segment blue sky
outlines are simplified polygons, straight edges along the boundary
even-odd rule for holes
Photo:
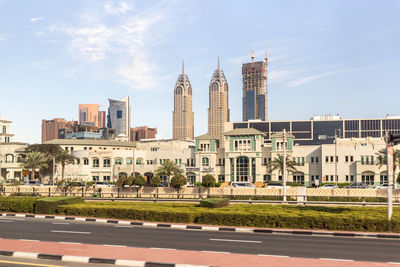
[[[269,116],[271,120],[307,119],[313,115],[339,114],[345,118],[378,117],[400,114],[399,64],[400,60],[400,1],[261,1],[209,1],[205,0],[181,1],[122,1],[76,0],[62,1],[44,0],[30,1],[0,0],[0,115],[13,121],[12,130],[16,135],[14,141],[41,142],[41,120],[59,117],[77,120],[79,103],[98,103],[106,107],[108,98],[118,99],[128,95],[132,98],[132,125],[156,127],[164,137],[171,137],[173,100],[173,87],[180,72],[183,58],[193,89],[193,104],[195,115],[195,135],[207,132],[208,86],[219,56],[228,81],[231,121],[241,121],[242,104],[241,64],[250,61],[249,46],[255,50],[257,60],[262,60],[269,40]]]

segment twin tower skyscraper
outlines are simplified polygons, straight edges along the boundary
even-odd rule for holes
[[[243,84],[243,121],[258,119],[267,121],[267,53],[264,61],[254,62],[254,57],[252,54],[252,62],[243,64],[242,68]],[[220,61],[218,56],[218,64],[217,68],[214,72],[209,85],[208,131],[208,134],[219,140],[222,140],[224,131],[224,124],[230,120],[230,115],[228,95],[229,89],[226,77],[220,67]],[[173,139],[183,140],[188,139],[194,140],[194,115],[192,103],[192,87],[188,77],[184,70],[184,63],[182,63],[182,72],[179,76],[174,88],[173,134]]]

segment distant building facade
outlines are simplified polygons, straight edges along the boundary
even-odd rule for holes
[[[42,143],[44,143],[51,140],[60,138],[59,137],[59,130],[64,128],[73,127],[73,126],[78,124],[78,122],[76,121],[66,121],[65,119],[61,118],[55,118],[51,120],[42,120]]]
[[[140,141],[143,139],[152,139],[156,138],[157,132],[157,128],[150,128],[147,126],[143,126],[139,127],[131,128],[130,142],[131,141],[137,142],[135,141]]]
[[[192,110],[192,88],[188,76],[184,72],[184,66],[182,63],[182,72],[179,76],[174,88],[174,100],[173,123],[173,139],[181,140],[188,139],[194,140],[194,113]]]
[[[0,117],[0,143],[7,143],[11,142],[11,140],[14,135],[10,133],[10,129],[11,121],[5,120],[4,118]]]
[[[265,61],[254,62],[254,55],[252,58],[252,62],[243,64],[242,69],[243,91],[243,121],[256,120],[260,120],[264,121],[268,120],[268,111],[267,82],[267,56],[265,57]]]
[[[130,119],[131,121],[130,112],[130,101],[128,96],[121,99],[122,100],[117,100],[109,99],[109,106],[107,120],[107,128],[112,128],[116,130],[116,138],[120,140],[127,141],[129,140],[130,132]]]
[[[224,74],[220,67],[220,61],[218,57],[218,65],[217,70],[215,70],[209,85],[209,98],[208,121],[208,134],[209,134],[215,137],[219,140],[223,140],[224,127],[225,123],[229,122],[230,110],[229,112],[228,88],[228,84]]]

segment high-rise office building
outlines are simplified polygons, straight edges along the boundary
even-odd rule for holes
[[[130,130],[130,119],[131,121],[130,113],[130,109],[129,96],[120,99],[122,100],[117,100],[109,99],[109,106],[107,120],[107,127],[116,129],[116,138],[125,140],[129,142]]]
[[[254,62],[254,53],[252,56],[252,62],[243,64],[242,68],[243,86],[243,121],[254,120],[260,120],[264,121],[268,120],[268,114],[267,81],[267,53],[265,56],[265,61]]]
[[[208,133],[216,138],[222,142],[224,130],[224,123],[229,121],[228,95],[228,84],[223,71],[221,70],[219,56],[218,59],[218,65],[217,70],[215,70],[210,82],[209,87],[209,98],[208,121]]]
[[[99,128],[105,128],[106,115],[105,111],[99,111],[99,105],[97,104],[79,104],[79,124],[82,125],[95,126]]]
[[[106,112],[104,111],[99,111],[98,114],[99,114],[98,117],[98,125],[99,123],[98,127],[101,128],[105,128],[106,126]]]
[[[177,139],[182,140],[187,138],[194,139],[194,114],[192,110],[192,88],[188,76],[184,72],[184,63],[182,63],[182,72],[179,76],[174,89],[174,100],[173,123],[173,139]]]

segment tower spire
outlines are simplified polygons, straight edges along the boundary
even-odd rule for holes
[[[184,73],[184,59],[182,62],[182,76]]]
[[[220,57],[218,55],[218,71],[220,71]]]

